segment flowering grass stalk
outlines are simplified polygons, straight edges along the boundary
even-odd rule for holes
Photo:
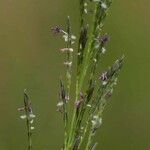
[[[23,112],[25,113],[20,116],[21,119],[25,119],[26,121],[27,134],[28,140],[28,150],[32,150],[32,131],[34,130],[33,123],[35,116],[33,113],[32,108],[31,102],[29,97],[27,93],[26,94],[26,90],[24,90],[24,107],[19,108],[18,111]]]
[[[72,33],[70,18],[71,17],[67,16],[66,29],[64,30],[58,26],[51,28],[54,34],[60,34],[64,40],[65,44],[65,48],[60,48],[60,53],[63,53],[65,55],[65,59],[63,63],[66,71],[65,75],[60,77],[60,83],[59,100],[57,104],[57,111],[61,113],[63,118],[64,126],[64,141],[62,149],[65,150],[78,150],[82,149],[87,150],[95,150],[98,142],[94,143],[94,138],[97,131],[102,125],[103,112],[108,102],[108,100],[112,95],[114,88],[117,83],[118,76],[123,64],[124,56],[117,60],[109,67],[99,75],[97,74],[98,68],[101,59],[106,52],[106,46],[110,39],[108,34],[104,33],[103,28],[105,19],[107,15],[112,2],[112,0],[79,0],[80,20],[80,25],[79,38],[77,43],[76,37]],[[25,113],[20,117],[26,120],[27,131],[28,141],[28,150],[32,150],[32,130],[35,128],[32,126],[35,115],[33,113],[30,99],[25,90],[24,93],[24,106],[18,110]],[[76,81],[75,85],[71,84],[72,78],[72,74],[73,56],[77,57],[76,65]],[[73,49],[73,44],[77,44],[77,49],[75,52]],[[92,12],[93,19],[92,21],[88,19],[89,14],[91,15]],[[73,99],[74,105],[68,105]],[[75,92],[75,98],[70,96]],[[71,112],[67,110],[74,110]],[[75,88],[71,88],[72,85]]]
[[[66,54],[66,60],[64,63],[67,69],[66,72],[66,81],[63,85],[61,80],[60,96],[60,100],[57,105],[58,109],[63,115],[65,134],[63,150],[77,150],[82,148],[88,150],[93,150],[97,147],[97,143],[93,144],[93,139],[97,130],[102,124],[102,117],[103,111],[105,107],[108,102],[108,98],[112,96],[114,86],[117,84],[117,80],[118,74],[122,66],[123,62],[124,56],[119,59],[110,67],[105,71],[98,77],[96,71],[102,56],[106,53],[106,46],[109,41],[109,35],[103,33],[103,29],[104,21],[107,15],[112,2],[111,0],[79,0],[80,10],[80,30],[79,39],[77,43],[78,49],[75,53],[72,47],[76,39],[74,35],[72,35],[71,26],[69,16],[67,22],[67,30],[65,31],[57,26],[52,28],[53,32],[61,34],[67,44],[66,43],[67,47],[60,50],[61,52]],[[73,108],[73,113],[68,113],[67,108],[68,102],[74,98],[70,98],[71,80],[72,73],[71,69],[73,64],[72,61],[73,56],[77,56],[76,86],[75,92],[76,96],[74,101],[75,105],[71,107]],[[89,21],[87,19],[91,9],[93,9],[92,13],[93,17],[93,21]]]

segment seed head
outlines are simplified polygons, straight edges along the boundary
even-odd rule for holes
[[[108,34],[106,34],[102,36],[101,39],[102,44],[107,44],[105,43],[109,42],[110,38]]]
[[[101,81],[105,81],[109,78],[107,76],[107,72],[103,72],[100,77]]]
[[[100,125],[101,127],[102,122],[102,118],[96,115],[94,116],[93,117],[93,118],[91,122],[92,122],[92,126],[93,130],[96,130]]]
[[[71,48],[63,48],[59,50],[63,53],[64,52],[73,52],[73,49]]]
[[[75,105],[78,110],[83,102],[83,100],[79,100],[75,102]]]
[[[68,67],[71,67],[72,66],[72,62],[64,62],[64,65]]]
[[[102,54],[105,54],[106,50],[103,46],[101,50]]]
[[[106,3],[102,2],[104,3],[101,3],[101,8],[105,10],[106,8],[107,10],[107,6]]]
[[[51,29],[54,34],[57,34],[62,33],[62,29],[58,26],[54,26],[56,27],[52,27]]]

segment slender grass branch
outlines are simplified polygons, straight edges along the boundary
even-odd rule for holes
[[[26,119],[27,134],[28,140],[28,150],[32,150],[32,134],[34,127],[33,128],[33,123],[35,116],[33,113],[31,102],[31,101],[25,89],[24,92],[24,107],[19,108],[18,111],[23,112],[25,113],[21,115],[20,118],[22,119]]]

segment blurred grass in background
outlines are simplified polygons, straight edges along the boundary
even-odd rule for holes
[[[59,76],[63,71],[62,58],[59,54],[58,49],[64,46],[62,38],[53,37],[50,31],[50,27],[54,25],[59,25],[64,26],[67,14],[71,16],[74,34],[78,34],[78,0],[47,0],[43,1],[39,0],[28,0],[24,1],[14,0],[1,0],[0,3],[0,119],[0,150],[26,150],[26,144],[25,124],[19,117],[17,110],[23,103],[23,88],[27,89],[32,101],[36,116],[35,131],[33,138],[34,150],[56,150],[61,148],[62,144],[63,134],[61,117],[56,111],[56,104],[58,96],[58,82]],[[105,31],[110,34],[111,38],[109,45],[108,52],[104,57],[102,68],[106,67],[112,63],[115,59],[119,57],[124,53],[126,57],[125,64],[120,76],[118,86],[112,99],[104,114],[104,119],[103,126],[100,130],[96,140],[100,142],[98,149],[105,150],[150,150],[150,102],[149,98],[150,82],[150,47],[149,43],[150,29],[150,8],[149,10],[150,1],[146,0],[138,0],[134,1],[126,0],[114,0],[111,12],[105,24]]]

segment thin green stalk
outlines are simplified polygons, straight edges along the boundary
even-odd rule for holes
[[[93,134],[92,136],[92,131],[91,131],[88,138],[88,142],[86,146],[85,150],[90,150],[90,147],[92,142],[92,138]]]
[[[28,150],[32,150],[32,137],[30,136],[32,136],[30,124],[30,120],[28,116],[26,120],[27,129],[28,143]]]
[[[82,28],[84,23],[84,6],[85,0],[79,0],[80,10],[80,28]]]
[[[29,99],[26,93],[24,91],[24,103],[25,107],[26,119],[27,133],[28,141],[28,150],[32,150],[32,135],[30,122],[30,118],[29,115],[30,117],[29,108],[29,104],[30,106],[29,102],[30,104]]]
[[[71,47],[71,29],[70,18],[68,15],[67,22],[67,37],[68,35],[67,40],[68,38],[67,47],[68,51],[67,52],[67,56],[66,58],[68,63],[71,63],[71,65],[67,65],[66,68],[67,66],[66,75],[66,81],[67,87],[66,92],[65,103],[63,107],[64,107],[64,115],[65,119],[64,123],[65,135],[64,140],[65,138],[64,143],[64,150],[67,146],[68,136],[68,123],[67,108],[67,102],[70,98],[70,95],[71,81],[72,65],[73,55],[72,57],[72,52],[69,51],[69,50]]]
[[[66,104],[63,105],[64,113],[64,133],[65,131],[64,138],[64,149],[67,145],[67,134],[68,136],[67,129],[67,125],[68,121],[67,110]]]
[[[72,58],[73,60],[72,51],[71,53],[68,49],[67,54],[67,62],[70,63],[71,63],[71,65],[67,65],[66,77],[67,85],[67,97],[69,101],[70,92],[71,82],[72,65]],[[70,18],[68,15],[67,22],[67,33],[68,37],[67,48],[70,49],[71,47],[71,41],[72,43],[71,38],[71,29]]]
[[[67,141],[67,129],[68,119],[67,108],[66,93],[65,88],[62,81],[60,79],[60,101],[64,102],[63,103],[62,108],[63,106],[62,114],[63,114],[64,128],[64,133],[65,131],[64,138],[64,149],[66,147]]]

